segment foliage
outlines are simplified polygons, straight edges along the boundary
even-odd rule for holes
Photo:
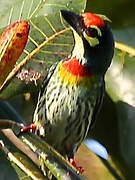
[[[11,119],[15,121],[23,121],[22,119],[8,103],[2,100],[7,100],[12,97],[26,93],[32,94],[37,92],[40,88],[43,78],[49,68],[52,64],[70,54],[73,44],[72,34],[69,28],[63,20],[60,13],[60,9],[69,9],[79,13],[85,10],[86,1],[79,0],[76,2],[72,0],[35,0],[31,1],[21,0],[2,0],[0,6],[1,6],[0,13],[0,30],[1,34],[9,25],[17,21],[24,20],[29,22],[30,27],[30,31],[27,44],[23,53],[16,63],[14,70],[10,69],[4,79],[4,85],[1,86],[0,93],[0,119]],[[135,179],[135,171],[134,173],[135,160],[134,153],[135,149],[134,136],[135,95],[134,82],[135,84],[134,76],[135,50],[133,47],[135,44],[135,40],[131,35],[135,32],[135,28],[114,31],[117,41],[121,41],[125,43],[116,42],[116,47],[112,65],[107,74],[106,79],[106,86],[107,94],[100,114],[94,129],[89,133],[89,137],[93,137],[102,143],[107,148],[109,155],[109,163],[113,166],[123,179]],[[18,168],[14,161],[11,168],[10,163],[3,158],[1,158],[2,152],[0,155],[0,167],[4,167],[3,163],[5,164],[6,168],[10,170],[11,174],[11,179],[25,178],[30,179],[28,171],[33,171],[32,175],[38,179],[37,175],[42,179],[44,179],[44,175],[39,169],[38,165],[35,166],[28,157],[21,152],[1,133],[0,136],[4,143],[5,152],[11,152],[18,161],[22,161],[19,158],[27,159],[25,166],[30,170],[24,172],[23,168]],[[79,161],[84,160],[85,153],[91,155],[85,155],[94,163],[92,167],[94,170],[98,163],[99,167],[95,171],[88,168],[85,175],[94,180],[98,180],[102,179],[113,180],[114,176],[110,174],[105,165],[101,162],[97,156],[88,150],[85,149],[84,155],[79,155]],[[100,14],[99,6],[95,6],[96,1],[89,1],[86,9],[90,12],[92,8]],[[115,6],[113,2],[112,10],[107,8],[107,15],[114,16],[110,13],[114,11]],[[118,27],[117,23],[112,23],[113,27]],[[4,173],[0,172],[0,176],[4,178]],[[115,22],[116,17],[111,17]],[[12,43],[12,38],[8,41]],[[33,116],[31,112],[29,116]],[[4,73],[8,70],[3,70]],[[101,6],[105,4],[102,2]],[[14,171],[13,166],[17,172]],[[123,19],[119,21],[123,22]],[[36,175],[35,172],[39,172]],[[86,159],[84,165],[86,164]],[[33,167],[30,166],[31,163]]]

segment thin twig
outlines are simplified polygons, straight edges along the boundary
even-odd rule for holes
[[[135,48],[133,48],[129,46],[119,42],[115,42],[115,48],[120,49],[118,50],[124,51],[132,56],[135,56]]]

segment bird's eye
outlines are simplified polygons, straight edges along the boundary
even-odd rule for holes
[[[97,29],[93,28],[89,28],[85,30],[86,34],[91,37],[97,37],[98,36],[98,32]]]

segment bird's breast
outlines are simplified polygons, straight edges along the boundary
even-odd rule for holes
[[[46,116],[50,123],[49,128],[52,130],[48,132],[46,127],[46,136],[47,142],[48,142],[54,146],[57,150],[63,154],[66,152],[66,154],[72,150],[77,148],[84,138],[88,130],[93,112],[93,110],[95,103],[94,93],[96,92],[92,90],[91,93],[88,88],[83,88],[83,86],[81,86],[75,87],[70,84],[69,86],[65,85],[59,78],[59,76],[54,74],[54,75],[50,80],[46,93]],[[63,150],[61,146],[65,148]]]
[[[79,85],[84,87],[88,87],[89,88],[94,80],[95,80],[95,76],[91,73],[90,69],[80,64],[78,60],[76,58],[72,58],[74,59],[71,59],[60,62],[58,70],[58,73],[59,77],[63,83],[70,86],[70,85],[73,86],[79,86]]]
[[[45,127],[45,136],[47,141],[54,146],[57,150],[63,154],[61,147],[65,147],[64,151],[68,152],[72,149],[76,149],[85,137],[87,133],[91,120],[92,115],[96,100],[97,94],[97,88],[96,83],[93,76],[85,68],[85,74],[80,67],[81,71],[77,70],[73,71],[68,67],[71,65],[66,66],[62,60],[56,68],[53,75],[51,77],[46,89],[46,97],[45,95],[46,102],[45,106],[46,112],[46,118],[49,124],[50,125]]]

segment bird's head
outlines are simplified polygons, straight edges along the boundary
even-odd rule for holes
[[[64,10],[60,10],[63,17],[72,28],[74,34],[75,42],[75,46],[72,53],[72,57],[76,57],[82,65],[83,65],[90,68],[93,73],[100,74],[105,74],[109,66],[110,66],[114,51],[114,41],[113,37],[112,32],[108,24],[108,21],[110,21],[106,16],[92,13],[88,12],[83,13],[79,15],[73,12]]]

